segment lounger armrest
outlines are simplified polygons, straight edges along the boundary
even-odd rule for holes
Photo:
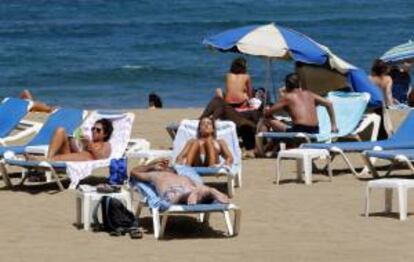
[[[314,134],[309,134],[301,132],[261,132],[257,134],[258,137],[274,139],[302,139],[309,143],[313,140],[317,140],[317,136]]]

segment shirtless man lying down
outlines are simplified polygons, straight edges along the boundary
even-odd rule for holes
[[[221,203],[229,203],[229,200],[227,196],[215,189],[204,185],[195,183],[187,177],[178,175],[173,169],[168,167],[168,160],[161,160],[149,165],[139,166],[132,169],[130,175],[137,178],[140,181],[152,183],[155,187],[158,194],[167,201],[172,204],[187,204],[208,203],[215,200]]]

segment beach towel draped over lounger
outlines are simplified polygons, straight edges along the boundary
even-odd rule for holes
[[[105,118],[112,120],[113,124],[114,130],[109,141],[111,145],[111,154],[109,158],[99,160],[85,161],[48,162],[44,161],[28,161],[11,158],[6,159],[6,163],[10,165],[20,166],[24,168],[34,169],[38,168],[42,169],[46,169],[52,172],[53,181],[57,183],[60,189],[63,190],[64,188],[59,179],[58,173],[66,173],[71,181],[69,188],[75,189],[80,181],[90,175],[94,169],[102,167],[108,167],[111,159],[116,159],[121,158],[124,154],[128,144],[132,128],[134,118],[134,114],[130,113],[115,113],[95,111],[85,120],[81,128],[86,131],[86,135],[91,135],[91,128],[96,121],[100,119]]]
[[[227,176],[228,180],[227,179],[228,192],[229,196],[234,195],[234,186],[241,186],[241,171],[242,173],[241,152],[234,122],[228,121],[216,121],[217,138],[225,141],[233,157],[233,164],[229,167],[223,165],[219,165],[215,167],[195,167],[195,170],[202,176],[206,176],[211,175],[215,176],[221,174]],[[185,146],[190,139],[196,138],[199,121],[197,120],[188,120],[186,119],[181,121],[177,134],[174,140],[172,158],[174,162]]]

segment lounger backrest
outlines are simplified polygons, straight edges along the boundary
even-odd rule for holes
[[[331,92],[327,94],[327,99],[331,101],[334,109],[337,126],[339,131],[334,137],[342,137],[348,135],[355,130],[361,120],[363,115],[366,110],[370,97],[369,93],[341,92]],[[318,140],[321,141],[329,139],[332,135],[331,130],[330,118],[327,111],[325,107],[320,106],[319,105],[317,109],[319,122],[320,131],[318,135]]]
[[[406,118],[397,130],[389,139],[389,140],[396,141],[412,141],[414,140],[413,136],[414,130],[414,116],[413,109],[412,111],[411,109]]]
[[[237,169],[241,167],[241,152],[237,135],[236,130],[235,124],[230,121],[216,121],[217,138],[222,139],[226,142],[228,147],[232,154],[234,160],[233,167]],[[196,137],[199,120],[183,120],[180,125],[173,143],[173,163],[178,155],[183,149],[187,142],[191,139]]]
[[[29,101],[24,100],[16,98],[5,98],[0,106],[0,138],[6,137],[11,131],[15,129],[19,122],[24,118],[28,111],[31,104]]]
[[[64,108],[60,108],[51,114],[47,120],[44,124],[39,132],[28,144],[28,146],[43,145],[48,145],[55,131],[59,127],[63,127],[68,134],[72,134],[75,129],[81,124],[83,117],[83,111],[78,109]]]
[[[111,154],[110,159],[114,159],[121,158],[125,152],[131,135],[134,118],[135,117],[133,113],[118,112],[114,112],[94,111],[82,124],[81,126],[84,134],[90,137],[92,136],[91,129],[96,121],[103,118],[109,119],[112,123],[113,127],[113,131],[109,142],[111,145]]]

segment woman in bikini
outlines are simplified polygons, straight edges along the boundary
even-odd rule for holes
[[[233,162],[233,158],[230,151],[227,146],[224,140],[216,139],[216,130],[214,120],[208,117],[204,117],[200,119],[198,128],[197,133],[197,138],[189,140],[179,155],[177,156],[176,163],[191,166],[213,166],[219,164],[219,158],[220,156],[224,158],[224,165],[231,165]]]
[[[57,128],[50,142],[48,152],[47,159],[54,161],[84,161],[102,159],[108,158],[111,153],[111,146],[108,140],[110,139],[113,129],[112,122],[107,119],[100,119],[93,124],[92,131],[92,138],[85,136],[80,137],[80,147],[75,139],[67,134],[64,128]],[[35,157],[28,156],[28,159],[41,160]]]

